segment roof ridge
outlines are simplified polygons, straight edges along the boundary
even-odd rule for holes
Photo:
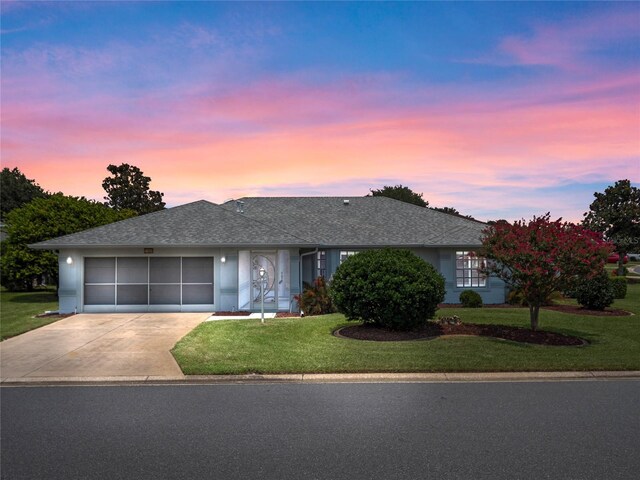
[[[228,200],[223,203],[228,204],[236,201],[240,201],[244,199],[362,199],[367,198],[367,196],[355,195],[334,195],[330,196],[324,195],[309,195],[305,196],[245,196]]]
[[[276,226],[267,224],[267,223],[261,221],[254,218],[251,218],[240,213],[241,216],[238,218],[242,218],[247,221],[254,222],[262,225],[272,230],[278,230],[287,234],[295,238],[303,241],[306,243],[314,243],[304,238],[291,233],[278,225],[277,229]],[[213,204],[219,208],[226,213],[225,214],[234,216],[234,212],[229,209],[224,207],[221,205]],[[265,198],[263,197],[257,197],[260,198]],[[242,198],[247,198],[246,196]]]
[[[443,212],[438,210],[434,207],[427,206],[425,207],[393,198],[381,195],[371,196],[371,198],[383,198],[394,201],[402,203],[417,208],[424,210],[429,210],[437,214],[444,215],[466,221],[484,224],[486,223],[479,220],[475,219],[468,218],[464,216],[451,213]]]

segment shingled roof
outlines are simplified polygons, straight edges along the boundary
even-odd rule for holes
[[[243,215],[278,227],[320,246],[368,247],[385,246],[476,246],[481,244],[482,230],[486,227],[484,223],[403,202],[386,197],[247,197],[240,199],[244,204]],[[236,200],[221,205],[230,210],[236,211]]]
[[[109,224],[30,245],[32,248],[51,249],[70,247],[116,247],[139,246],[155,247],[222,246],[248,246],[271,245],[303,246],[307,244],[305,240],[280,229],[231,211],[208,201],[202,200]]]
[[[33,248],[52,249],[69,247],[190,246],[260,246],[321,247],[370,247],[393,246],[415,247],[444,246],[478,246],[480,242],[483,223],[402,202],[385,197],[246,197],[239,200],[244,201],[243,212],[237,212],[236,200],[218,205],[203,200],[37,243]]]

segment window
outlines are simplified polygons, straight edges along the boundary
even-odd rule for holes
[[[356,254],[357,253],[359,252],[355,251],[340,251],[340,264],[342,264],[348,257]]]
[[[326,277],[326,252],[324,251],[318,251],[317,254],[317,276],[320,277]]]
[[[485,259],[478,256],[474,251],[456,251],[456,287],[486,287],[486,277],[479,272],[479,268],[485,266]]]

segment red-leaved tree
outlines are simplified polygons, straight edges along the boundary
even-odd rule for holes
[[[504,221],[491,225],[484,230],[483,245],[483,255],[489,260],[481,269],[483,274],[496,276],[513,288],[521,292],[529,307],[532,331],[538,329],[539,310],[548,296],[555,291],[567,291],[577,277],[591,277],[602,271],[607,256],[613,249],[612,244],[604,241],[601,234],[562,220],[551,221],[549,212],[528,222],[524,220],[510,224]]]

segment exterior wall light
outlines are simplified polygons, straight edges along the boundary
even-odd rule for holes
[[[71,256],[68,256],[66,260],[66,262],[69,266],[70,265],[73,263],[73,260]]]
[[[226,263],[226,257],[223,255],[221,258],[221,263],[224,263],[222,264]]]

